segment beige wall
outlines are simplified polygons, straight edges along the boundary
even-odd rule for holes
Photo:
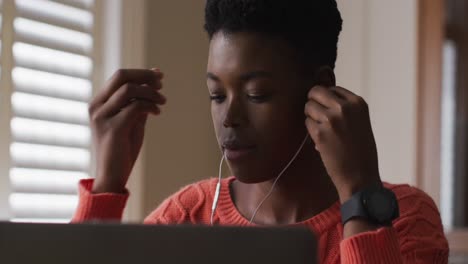
[[[339,45],[339,53],[336,71],[338,84],[347,88],[363,96],[369,103],[373,127],[377,142],[379,155],[380,171],[384,180],[395,182],[404,182],[415,183],[416,157],[416,124],[417,38],[417,0],[394,0],[390,1],[378,0],[337,0],[344,20],[344,26]]]
[[[208,95],[205,76],[208,47],[208,40],[203,30],[204,1],[160,1],[152,0],[148,2],[147,15],[147,34],[148,42],[147,49],[148,53],[147,58],[148,67],[158,66],[165,72],[164,93],[168,98],[168,103],[163,108],[163,114],[151,120],[147,127],[144,163],[144,210],[147,214],[163,199],[184,185],[199,179],[216,176],[217,172],[218,152],[210,116]]]
[[[144,213],[148,213],[166,197],[184,185],[199,179],[216,176],[219,157],[211,122],[204,75],[208,44],[206,36],[202,29],[203,21],[204,1],[161,1],[154,0],[148,1],[147,14],[147,67],[160,66],[166,74],[164,92],[167,96],[169,103],[163,109],[163,115],[150,121],[147,130],[143,167]],[[336,69],[338,84],[350,89],[364,97],[370,105],[371,115],[379,151],[381,173],[384,180],[395,182],[415,182],[416,69],[416,0],[395,0],[391,1],[377,0],[337,0],[344,19],[344,27],[339,46],[339,56]]]

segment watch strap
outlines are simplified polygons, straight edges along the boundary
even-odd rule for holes
[[[368,219],[368,214],[363,204],[362,205],[363,197],[363,193],[361,190],[361,192],[354,193],[350,199],[341,205],[341,213],[342,223],[343,225],[350,220],[354,218],[362,217],[363,218]]]

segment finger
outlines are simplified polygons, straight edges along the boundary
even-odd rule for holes
[[[114,93],[108,101],[104,103],[98,111],[98,115],[104,117],[108,117],[117,114],[123,108],[135,100],[145,100],[150,102],[153,104],[163,104],[166,102],[166,98],[161,94],[150,87],[142,85],[127,83]]]
[[[337,86],[329,88],[332,90],[330,91],[332,91],[341,98],[347,101],[354,101],[358,96],[352,92],[342,87]]]
[[[310,118],[306,118],[305,123],[306,126],[309,134],[311,138],[314,143],[316,149],[318,150],[318,145],[320,142],[322,135],[320,128],[320,124]]]
[[[148,101],[140,100],[135,100],[116,115],[115,120],[120,124],[124,126],[127,125],[132,125],[140,119],[141,115],[145,115],[152,114],[156,115],[160,114],[160,108],[153,103]]]
[[[153,68],[150,69],[150,70],[161,74],[161,80],[164,76],[164,73],[162,72],[161,71],[159,68],[155,67]]]
[[[310,100],[306,103],[304,111],[306,116],[319,123],[325,122],[327,119],[327,108],[326,108],[322,105],[312,99],[313,100]]]
[[[99,103],[103,103],[111,97],[113,93],[126,83],[145,84],[153,87],[157,89],[161,87],[161,80],[163,76],[161,72],[156,70],[140,69],[121,69],[116,71],[112,77],[108,80],[104,90],[96,96],[96,101]]]
[[[342,99],[335,95],[330,89],[323,86],[313,86],[315,87],[311,88],[308,94],[308,99],[312,99],[316,101],[322,105],[327,108],[332,108],[339,107]]]

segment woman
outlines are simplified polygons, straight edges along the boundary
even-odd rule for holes
[[[407,185],[394,185],[381,182],[379,173],[376,147],[371,127],[367,105],[363,99],[344,88],[336,86],[333,70],[337,54],[337,44],[342,22],[335,0],[299,1],[243,0],[208,0],[206,4],[205,25],[210,41],[207,71],[207,84],[210,97],[213,123],[220,148],[234,176],[224,180],[210,179],[189,185],[167,199],[144,220],[148,224],[177,224],[182,223],[228,225],[281,225],[300,224],[309,227],[319,238],[319,252],[321,263],[447,263],[448,247],[437,208],[431,198],[421,191]],[[81,180],[79,206],[73,221],[78,222],[93,219],[120,219],[128,195],[125,186],[142,144],[144,128],[148,115],[158,115],[166,100],[161,93],[163,73],[158,70],[135,70],[118,70],[90,104],[90,115],[98,161],[96,180]]]

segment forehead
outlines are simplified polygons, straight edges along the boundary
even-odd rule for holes
[[[256,33],[244,32],[230,34],[226,34],[222,32],[217,32],[210,41],[208,63],[207,67],[208,71],[216,74],[227,73],[235,73],[241,71],[246,71],[259,70],[275,72],[287,67],[291,67],[293,62],[293,53],[287,42],[280,39]]]

